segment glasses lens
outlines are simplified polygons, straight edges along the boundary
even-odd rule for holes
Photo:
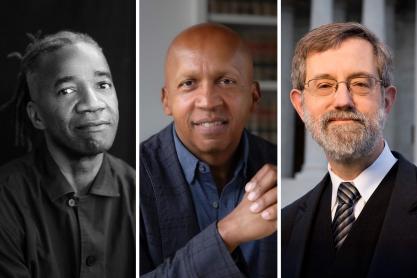
[[[349,85],[350,89],[353,94],[364,95],[368,94],[374,89],[375,85],[375,81],[373,78],[367,77],[356,77],[358,78],[354,78],[349,81]]]
[[[314,79],[316,80],[311,80],[308,85],[313,91],[314,93],[318,95],[325,96],[332,94],[334,91],[335,86],[336,88],[337,82],[337,81],[330,79]]]

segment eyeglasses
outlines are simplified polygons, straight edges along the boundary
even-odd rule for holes
[[[337,90],[340,83],[345,83],[349,91],[354,95],[358,95],[363,96],[367,95],[374,90],[375,87],[378,82],[382,84],[382,80],[377,79],[374,77],[366,76],[361,77],[357,77],[351,78],[345,81],[338,81],[333,79],[319,78],[310,80],[305,83],[306,87],[314,94],[318,96],[328,96],[334,94]]]

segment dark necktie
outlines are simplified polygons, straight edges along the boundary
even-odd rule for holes
[[[355,220],[354,211],[354,206],[357,201],[361,198],[360,194],[356,188],[352,183],[346,182],[342,182],[339,186],[337,194],[337,198],[338,204],[334,219],[332,225],[333,237],[336,249],[339,250],[344,241],[348,234]]]

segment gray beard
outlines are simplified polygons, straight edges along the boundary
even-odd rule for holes
[[[383,138],[382,132],[385,124],[385,112],[382,106],[374,115],[365,116],[362,112],[351,110],[336,110],[325,113],[319,120],[313,119],[303,106],[305,118],[305,124],[307,129],[311,134],[313,138],[324,150],[328,159],[340,162],[351,162],[368,155],[374,151],[378,144]],[[344,124],[333,124],[330,119],[335,118],[350,119],[355,121]]]

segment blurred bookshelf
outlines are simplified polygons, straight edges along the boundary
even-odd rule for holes
[[[247,15],[224,14],[223,14],[218,13],[214,14],[210,14],[209,16],[209,21],[220,22],[226,24],[252,25],[256,25],[275,26],[276,24],[276,17],[274,16],[269,16]]]
[[[262,98],[251,118],[247,126],[250,131],[272,142],[277,143],[277,70],[277,20],[276,13],[277,9],[277,0],[260,0],[256,1],[252,0],[207,0],[207,19],[212,22],[216,22],[228,26],[239,33],[247,43],[252,51],[254,62],[254,79],[260,83]]]

